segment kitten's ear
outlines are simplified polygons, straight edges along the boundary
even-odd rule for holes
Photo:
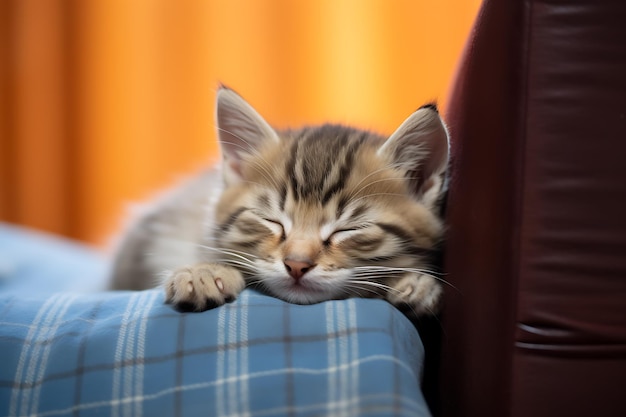
[[[226,87],[221,86],[217,93],[216,114],[217,129],[224,160],[224,177],[227,184],[231,184],[241,179],[242,167],[242,161],[245,156],[254,154],[261,144],[267,141],[273,141],[278,142],[278,135],[274,130],[256,111],[253,107],[234,91]]]
[[[440,184],[439,176],[447,169],[449,150],[449,139],[447,130],[434,104],[429,104],[421,107],[407,118],[379,149],[378,154],[386,157],[409,178],[413,189],[417,196],[423,196],[432,186]]]

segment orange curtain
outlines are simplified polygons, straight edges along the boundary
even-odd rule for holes
[[[416,107],[435,98],[445,108],[446,89],[479,5],[479,0],[370,0],[260,1],[256,0],[2,0],[0,4],[0,218],[101,245],[120,223],[125,204],[142,198],[216,158],[213,114],[214,95],[219,81],[237,90],[277,127],[329,121],[347,123],[389,133]]]

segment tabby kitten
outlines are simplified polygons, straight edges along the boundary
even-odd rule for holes
[[[434,105],[423,106],[415,112],[388,138],[337,124],[283,131],[274,130],[251,106],[232,90],[222,86],[217,93],[217,126],[223,157],[221,171],[209,170],[179,187],[150,206],[129,229],[121,241],[114,265],[112,286],[117,289],[143,289],[153,286],[155,277],[166,271],[162,282],[168,302],[183,310],[201,311],[232,301],[248,284],[288,302],[306,304],[349,297],[381,297],[417,315],[435,313],[442,292],[441,283],[429,269],[432,256],[442,237],[443,226],[436,208],[442,192],[449,147],[447,131]]]

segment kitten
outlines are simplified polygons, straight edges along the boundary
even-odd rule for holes
[[[182,310],[202,311],[231,301],[248,285],[292,303],[306,304],[350,297],[381,297],[418,315],[435,313],[442,291],[440,280],[428,268],[442,237],[443,227],[437,207],[443,193],[449,146],[447,131],[434,105],[425,105],[414,112],[389,138],[336,124],[283,131],[275,130],[243,99],[231,89],[222,86],[217,93],[217,127],[223,158],[221,170],[209,170],[170,192],[148,208],[123,237],[114,263],[113,284],[114,289],[144,289],[153,286],[154,278],[166,270],[163,282],[167,301]]]

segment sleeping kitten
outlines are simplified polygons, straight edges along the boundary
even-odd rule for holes
[[[167,301],[182,310],[202,311],[231,301],[249,284],[276,297],[293,303],[306,304],[349,297],[381,297],[417,315],[435,313],[442,291],[441,284],[429,269],[432,257],[442,237],[443,228],[437,206],[443,191],[449,144],[447,131],[434,105],[423,106],[415,112],[388,138],[364,131],[337,125],[326,125],[286,131],[275,130],[245,101],[231,89],[221,87],[217,95],[217,126],[223,157],[221,171],[209,170],[174,190],[149,207],[123,237],[114,263],[113,284],[114,289],[145,289],[154,285],[155,277],[165,272],[163,283]]]

